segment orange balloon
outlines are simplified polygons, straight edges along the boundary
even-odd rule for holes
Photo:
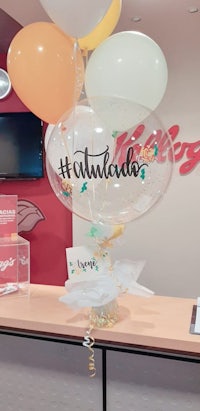
[[[8,52],[7,59],[7,69],[11,82],[13,88],[18,96],[28,109],[44,121],[54,124],[59,120],[62,114],[74,106],[79,98],[83,84],[84,72],[84,64],[81,52],[76,46],[74,39],[63,33],[54,23],[40,22],[29,24],[20,30],[11,42]]]

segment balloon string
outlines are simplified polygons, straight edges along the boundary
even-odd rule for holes
[[[89,361],[88,368],[91,378],[96,375],[95,358],[93,346],[94,346],[95,340],[91,333],[94,327],[102,328],[100,327],[112,327],[118,320],[118,313],[115,304],[112,303],[112,309],[106,312],[106,305],[105,310],[101,310],[98,313],[98,310],[92,309],[90,315],[90,326],[86,333],[84,337],[83,346],[88,348],[89,352]],[[102,241],[98,242],[97,237],[94,237],[94,239],[97,243],[99,249],[97,253],[100,258],[105,254],[105,249],[112,246],[112,240],[117,238],[123,234],[125,228],[123,224],[119,225],[115,225],[114,230],[111,236],[102,240]],[[109,256],[106,257],[109,258],[110,265],[110,269],[112,272],[112,264],[111,260]]]
[[[82,55],[84,63],[84,70],[85,72],[88,62],[88,49],[86,48],[82,50]],[[88,97],[86,95],[85,85],[85,82],[84,81],[82,93],[83,98],[84,98]]]
[[[88,50],[89,49],[85,48],[81,50],[84,63],[84,69],[86,69],[88,61]],[[91,201],[87,193],[88,192],[84,193],[87,195],[88,199],[88,203],[90,216],[90,220],[92,221],[94,220],[93,216],[93,212],[92,208]],[[94,143],[93,134],[91,133],[89,137],[88,135],[88,140],[91,139],[91,148],[93,154],[94,152]],[[92,185],[93,201],[95,200],[95,193],[94,182],[91,181]],[[85,83],[83,86],[82,93],[81,93],[83,98],[86,99]],[[92,157],[92,162],[94,165],[94,160]]]
[[[89,349],[89,358],[88,369],[90,374],[90,378],[93,378],[96,374],[95,361],[94,350],[93,348],[95,341],[94,337],[91,334],[92,329],[93,331],[93,326],[89,326],[91,327],[86,331],[86,336],[85,334],[84,339],[83,346]]]
[[[78,40],[76,39],[75,38],[74,43],[73,57],[74,63],[75,76],[74,93],[73,110],[72,114],[73,116],[73,124],[74,124],[76,108],[76,100],[78,84],[79,83],[78,76],[78,72],[77,55],[77,51],[79,47]],[[74,151],[74,129],[73,131],[73,153]]]
[[[73,120],[73,125],[75,121],[76,104],[77,92],[77,91],[79,88],[79,71],[78,66],[77,51],[79,48],[78,40],[74,38],[73,57],[74,64],[75,78],[74,91],[73,102],[72,113],[71,113]],[[62,123],[61,121],[61,138],[65,148],[67,155],[69,159],[70,163],[72,163],[72,159],[70,153],[69,154],[68,144],[66,144],[66,141],[64,137],[65,136],[66,128],[64,125],[65,118]],[[73,156],[74,148],[74,129],[73,132],[73,136],[72,147],[73,147],[71,155]],[[75,179],[75,177],[73,169],[73,167],[71,171]],[[69,115],[70,117],[70,113],[69,111]]]
[[[82,83],[80,80],[80,71],[78,63],[78,57],[77,59],[78,53],[76,52],[80,50],[80,49],[77,37],[76,39],[74,39],[73,59],[74,61],[75,78],[74,93],[74,107],[75,107],[77,99],[78,91],[80,90],[81,84]]]

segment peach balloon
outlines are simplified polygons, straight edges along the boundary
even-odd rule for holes
[[[29,24],[20,30],[11,42],[8,52],[7,61],[7,68],[13,88],[18,96],[28,109],[44,121],[55,124],[66,110],[68,110],[74,106],[79,98],[83,84],[84,72],[84,64],[80,49],[77,46],[74,39],[64,34],[54,23],[40,22]]]

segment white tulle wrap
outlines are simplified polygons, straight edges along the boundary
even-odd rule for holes
[[[99,307],[109,303],[121,294],[126,292],[131,294],[148,297],[154,294],[154,292],[139,284],[137,281],[145,265],[145,261],[138,261],[122,260],[115,262],[112,269],[105,273],[100,273],[94,280],[84,281],[77,281],[75,282],[69,279],[65,283],[67,294],[59,298],[59,300],[74,309],[79,309],[85,307]]]

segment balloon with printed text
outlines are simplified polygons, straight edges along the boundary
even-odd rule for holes
[[[136,112],[144,108],[139,108],[138,104],[118,98],[94,97],[92,103],[87,99],[80,101],[71,113],[66,112],[55,126],[50,135],[46,151],[46,166],[49,182],[55,194],[65,207],[78,216],[93,223],[114,224],[124,224],[141,216],[153,208],[164,195],[171,179],[173,167],[173,152],[171,139],[154,113],[146,109],[146,118],[142,121],[135,124]],[[122,132],[106,121],[94,110],[95,100],[102,100],[101,104],[97,104],[98,108],[105,105],[111,111],[116,99],[119,107],[121,104],[121,111],[125,113],[128,106],[128,113],[133,112],[133,125]]]

